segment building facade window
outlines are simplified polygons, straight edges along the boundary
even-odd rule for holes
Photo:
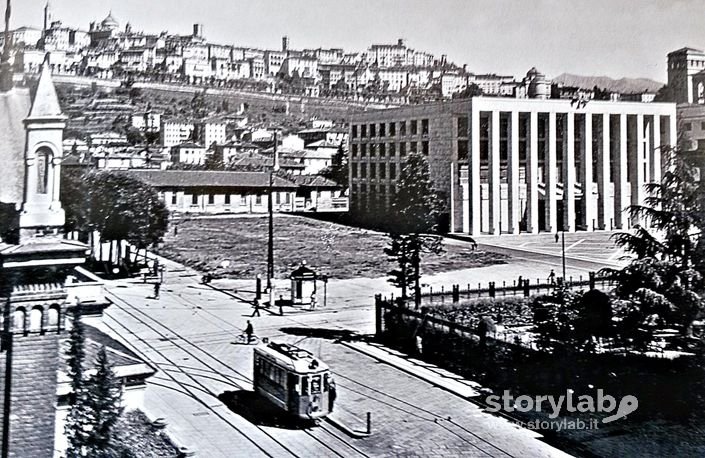
[[[358,165],[357,163],[353,163],[352,166],[352,178],[357,178],[358,174]]]
[[[360,174],[361,178],[367,178],[367,164],[362,162],[360,170]]]
[[[209,205],[213,205],[215,202],[215,196],[213,194],[209,194],[208,197],[208,203]]]
[[[360,136],[361,138],[365,138],[367,135],[367,128],[365,124],[364,124],[360,126]]]
[[[458,117],[457,120],[457,136],[460,137],[468,137],[469,127],[469,122],[468,117]]]
[[[353,144],[351,147],[352,158],[353,157],[357,157],[358,150],[358,146],[357,144]]]
[[[400,134],[401,136],[405,136],[406,134],[406,121],[401,121],[400,124]]]
[[[396,134],[396,124],[395,122],[391,122],[390,124],[389,122],[389,135],[391,136],[395,136]]]
[[[379,166],[379,178],[382,179],[386,179],[386,167],[384,163],[381,163]]]
[[[428,156],[429,154],[429,142],[427,141],[423,141],[422,144],[422,151],[423,155]]]
[[[418,125],[416,120],[412,120],[410,124],[411,135],[417,135],[418,131]]]
[[[389,175],[390,179],[396,179],[396,164],[394,163],[390,163],[389,166]]]
[[[402,157],[406,155],[406,142],[401,142],[399,145],[399,153],[400,157]]]
[[[366,157],[367,155],[367,144],[363,144],[361,145],[360,146],[360,156],[362,157]]]
[[[247,196],[243,194],[244,195],[240,195],[240,205],[247,205]]]
[[[390,143],[389,146],[389,153],[390,157],[394,157],[396,153],[396,144],[394,143]]]
[[[191,204],[194,205],[198,205],[198,195],[196,194],[192,194],[191,197]]]
[[[370,166],[370,177],[371,179],[375,179],[376,177],[376,168],[377,164],[375,163],[371,163]]]
[[[370,124],[369,127],[369,136],[372,137],[376,137],[376,125],[374,124]]]
[[[422,122],[422,135],[428,135],[429,133],[429,120],[427,119],[423,119]]]
[[[358,129],[357,125],[353,125],[352,128],[352,138],[357,138],[358,130]]]
[[[230,205],[231,203],[231,195],[228,193],[226,193],[224,197],[224,201],[225,205]]]
[[[413,141],[414,142],[410,142],[410,153],[416,153],[417,151],[417,142]]]
[[[386,127],[385,123],[381,123],[379,127],[379,136],[381,137],[385,137],[386,135]]]
[[[255,205],[262,205],[262,200],[263,196],[261,194],[257,194],[255,198]]]
[[[386,145],[383,143],[382,142],[379,146],[379,157],[384,158],[386,155]]]
[[[171,203],[172,205],[176,205],[177,203],[177,192],[172,192],[171,197]]]

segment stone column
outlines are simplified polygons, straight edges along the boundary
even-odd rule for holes
[[[628,164],[627,159],[627,136],[628,132],[627,125],[627,115],[623,113],[619,115],[619,141],[615,160],[613,161],[614,169],[613,177],[614,179],[614,220],[616,229],[627,229],[625,209],[630,205],[627,196],[628,183],[627,178],[627,168]]]
[[[490,134],[489,169],[488,179],[489,185],[489,219],[490,225],[489,229],[491,234],[499,235],[501,231],[501,217],[500,194],[501,190],[500,177],[500,112],[494,109],[491,113]]]
[[[538,112],[530,112],[529,119],[529,143],[527,153],[526,174],[527,204],[527,230],[531,233],[539,233],[538,194]]]
[[[557,190],[557,165],[556,142],[556,112],[549,112],[548,139],[548,154],[545,163],[545,194],[546,203],[545,207],[546,211],[546,230],[550,232],[557,232],[557,200],[556,196]]]
[[[508,226],[510,234],[519,234],[519,225],[521,218],[521,211],[519,197],[519,169],[520,165],[519,160],[519,113],[513,110],[510,115],[509,124],[509,138],[507,176],[508,188]]]
[[[575,117],[573,112],[568,112],[564,118],[567,125],[563,130],[565,148],[563,152],[563,223],[565,231],[570,232],[575,232],[575,221],[576,217],[575,204],[575,186],[576,182],[575,169]]]
[[[635,119],[636,141],[632,149],[629,159],[629,166],[631,169],[631,205],[642,205],[644,202],[645,192],[644,188],[645,180],[644,167],[645,163],[644,158],[644,142],[645,138],[644,131],[644,118],[642,114],[638,114]],[[641,223],[637,217],[632,220],[632,225]]]
[[[609,229],[611,213],[610,208],[610,195],[611,191],[610,186],[610,153],[611,145],[610,116],[609,112],[601,114],[601,138],[598,143],[597,162],[598,205],[597,211],[598,215],[598,228],[602,230]]]
[[[652,135],[650,157],[650,178],[651,182],[661,182],[661,119],[660,115],[654,115],[652,124],[651,133]]]
[[[476,236],[481,234],[481,215],[482,203],[481,196],[482,188],[480,180],[480,112],[473,103],[471,114],[471,147],[469,153],[469,192],[470,194],[469,207],[470,220],[469,229],[470,234]]]
[[[471,192],[469,184],[469,168],[465,165],[461,165],[459,172],[459,184],[461,196],[462,220],[462,233],[471,233],[471,221],[470,216],[472,212],[470,201],[470,196]]]
[[[587,231],[593,231],[595,226],[595,206],[593,200],[593,127],[592,113],[586,113],[584,117],[584,122],[580,128],[581,132],[580,155],[580,179],[583,196],[581,203],[581,208],[583,217],[583,221]]]

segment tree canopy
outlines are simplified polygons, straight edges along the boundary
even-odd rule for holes
[[[395,216],[395,220],[389,224],[389,244],[384,251],[390,260],[396,264],[395,268],[389,272],[390,276],[389,282],[401,289],[402,300],[407,298],[407,290],[413,285],[416,303],[418,307],[420,298],[420,269],[422,252],[442,252],[442,239],[437,235],[438,221],[443,209],[443,203],[433,188],[428,163],[422,154],[413,153],[408,156],[397,180],[397,191],[391,201],[391,211]]]
[[[680,326],[684,332],[688,332],[692,323],[705,309],[705,281],[705,239],[702,234],[705,229],[705,186],[699,176],[697,168],[686,159],[681,151],[674,149],[664,149],[664,172],[660,183],[650,183],[646,185],[647,196],[643,205],[630,206],[630,216],[644,223],[631,233],[619,233],[614,236],[616,242],[637,258],[622,270],[611,272],[618,283],[615,292],[619,299],[629,302],[630,320],[634,329],[643,327],[644,322],[657,320],[665,324]]]
[[[147,247],[160,241],[167,229],[169,213],[155,189],[139,180],[124,173],[105,171],[85,171],[68,170],[63,174],[62,193],[62,201],[65,207],[67,229],[87,232],[93,230],[99,231],[104,240],[127,241],[139,247]]]

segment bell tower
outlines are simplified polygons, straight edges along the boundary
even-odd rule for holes
[[[20,216],[20,238],[32,237],[40,232],[49,233],[56,232],[63,226],[65,218],[59,196],[62,153],[63,131],[66,125],[66,117],[62,114],[57,95],[51,78],[49,58],[47,53],[41,72],[33,103],[29,115],[24,121],[26,133],[25,176],[24,196]]]

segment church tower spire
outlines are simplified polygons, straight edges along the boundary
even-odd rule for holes
[[[27,141],[25,155],[25,179],[24,196],[20,216],[20,237],[31,236],[38,232],[57,232],[64,226],[65,216],[61,205],[59,192],[61,163],[63,152],[63,132],[67,118],[63,115],[52,80],[48,53],[43,64],[36,91],[28,117],[24,121],[27,134]]]

